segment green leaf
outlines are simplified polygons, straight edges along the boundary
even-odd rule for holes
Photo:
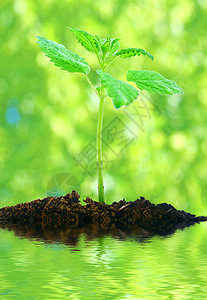
[[[70,72],[80,72],[86,74],[90,73],[90,68],[87,62],[81,57],[77,54],[73,53],[72,51],[67,49],[62,45],[52,41],[48,40],[45,38],[41,37],[37,37],[38,39],[37,44],[38,42],[39,46],[42,50],[50,59],[54,64],[62,69],[67,71]]]
[[[147,56],[153,61],[154,59],[153,55],[152,55],[146,51],[142,49],[138,48],[126,48],[128,49],[123,49],[116,53],[115,55],[117,56],[121,56],[123,58],[129,58],[137,55],[138,56],[142,55]]]
[[[137,87],[141,89],[142,90],[146,90],[149,92],[158,93],[162,95],[166,94],[170,94],[170,95],[178,93],[179,94],[183,93],[183,90],[173,81],[165,78],[157,72],[145,70],[144,71],[128,70],[127,75],[127,81],[131,81],[136,83]]]
[[[108,37],[109,38],[104,38],[100,40],[101,44],[101,48],[103,56],[105,56],[109,50],[110,46],[110,38]]]
[[[110,54],[114,54],[118,51],[120,44],[119,43],[119,39],[111,39],[111,42],[109,52]]]
[[[120,80],[119,80],[104,72],[100,70],[97,70],[97,74],[98,74],[101,80],[102,86],[106,89],[108,96],[112,98],[113,106],[117,109],[124,105],[126,106],[128,105],[134,100],[138,97],[139,91],[135,88],[129,84]]]
[[[69,27],[68,27],[73,33],[78,41],[80,42],[82,46],[86,48],[89,52],[98,53],[101,51],[99,42],[100,38],[98,36],[94,36],[84,31],[77,29]]]
[[[115,39],[108,37],[106,38],[104,38],[100,40],[101,44],[102,53],[105,57],[105,55],[109,57],[110,56],[115,54],[119,48],[119,39]]]

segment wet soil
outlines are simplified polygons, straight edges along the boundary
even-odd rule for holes
[[[73,192],[60,197],[49,197],[15,205],[14,206],[6,207],[0,209],[0,227],[14,230],[14,228],[23,230],[29,228],[29,232],[33,232],[32,228],[43,228],[47,228],[47,232],[49,232],[60,229],[67,225],[67,229],[83,232],[81,228],[87,228],[93,232],[95,227],[95,232],[116,232],[134,232],[138,231],[147,236],[151,236],[156,234],[161,235],[167,235],[172,233],[178,229],[182,229],[186,227],[202,221],[207,221],[207,217],[202,216],[198,217],[182,210],[178,210],[169,204],[165,203],[155,205],[151,203],[143,197],[134,201],[127,202],[124,200],[110,204],[99,203],[89,198],[83,201],[87,204],[82,205],[79,200],[80,196],[74,190]]]

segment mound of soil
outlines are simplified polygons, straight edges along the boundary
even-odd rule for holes
[[[0,225],[3,227],[14,225],[25,225],[58,228],[64,225],[75,227],[94,226],[108,230],[112,228],[128,229],[133,229],[137,227],[142,228],[154,234],[165,235],[173,232],[177,229],[186,227],[202,221],[207,221],[207,217],[197,217],[194,215],[183,211],[177,210],[170,204],[164,203],[156,205],[151,203],[143,197],[134,201],[127,202],[124,200],[117,202],[113,202],[111,205],[97,202],[89,198],[83,201],[87,204],[85,205],[81,205],[79,200],[80,196],[74,191],[73,192],[60,197],[47,197],[42,199],[38,199],[30,202],[18,204],[13,206],[1,208],[0,211]]]

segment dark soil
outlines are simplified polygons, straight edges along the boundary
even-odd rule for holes
[[[184,211],[176,210],[172,205],[165,203],[156,205],[151,203],[143,197],[134,201],[126,202],[124,199],[118,202],[114,202],[110,205],[94,201],[88,197],[85,201],[86,205],[82,205],[79,200],[80,196],[74,191],[60,197],[48,197],[0,209],[0,227],[5,227],[13,229],[18,226],[25,227],[38,226],[42,228],[50,228],[57,229],[67,225],[72,228],[94,227],[106,231],[119,229],[127,231],[131,230],[135,232],[137,227],[147,231],[152,235],[156,234],[163,235],[169,234],[180,228],[186,227],[202,221],[207,221],[207,217],[198,217]]]

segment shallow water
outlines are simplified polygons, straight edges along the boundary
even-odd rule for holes
[[[60,237],[61,242],[57,242],[49,236],[40,237],[36,238],[34,234],[30,238],[23,236],[15,235],[14,231],[0,228],[0,299],[71,299],[75,300],[82,299],[197,299],[206,299],[207,291],[207,221],[176,232],[172,236],[162,237],[157,236],[141,238],[137,236],[118,235],[115,237],[110,235],[95,237],[82,233],[72,242],[63,244],[64,236]]]

